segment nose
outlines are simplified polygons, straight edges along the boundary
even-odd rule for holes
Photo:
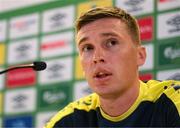
[[[100,63],[105,62],[104,53],[102,50],[98,49],[94,52],[93,58],[93,62],[96,63]]]

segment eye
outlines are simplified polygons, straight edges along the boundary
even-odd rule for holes
[[[114,39],[111,39],[106,42],[106,47],[111,47],[118,44],[118,41]]]
[[[83,46],[82,49],[83,52],[87,52],[93,50],[94,47],[91,45],[87,44]]]

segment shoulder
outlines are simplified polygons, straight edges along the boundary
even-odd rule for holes
[[[166,96],[170,96],[170,93],[169,92],[173,93],[177,93],[178,96],[178,93],[176,92],[179,92],[180,86],[180,81],[171,80],[159,81],[155,80],[151,80],[146,83],[148,89],[156,94],[156,93],[159,94],[164,93],[168,95]]]
[[[180,81],[171,80],[161,81],[151,80],[146,83],[148,87],[147,86],[148,95],[152,97],[153,97],[154,102],[155,101],[157,100],[163,95],[161,94],[165,94],[168,99],[169,100],[173,103],[178,111],[179,115],[180,115]]]
[[[52,128],[55,124],[55,123],[59,121],[63,118],[75,112],[75,109],[79,110],[83,110],[89,112],[87,111],[94,110],[98,107],[99,107],[99,98],[97,94],[93,93],[94,94],[91,94],[76,101],[72,102],[66,106],[66,107],[61,110],[47,123],[46,128]]]
[[[164,90],[164,95],[165,93],[167,97],[173,102],[177,109],[180,116],[180,81],[171,81],[173,82],[169,85],[171,86],[166,87],[165,92]]]

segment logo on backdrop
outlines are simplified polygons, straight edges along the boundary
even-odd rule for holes
[[[10,37],[11,39],[15,39],[21,37],[29,36],[32,35],[36,35],[38,33],[39,19],[39,15],[37,14],[29,14],[31,15],[27,15],[18,17],[13,17],[10,21]]]
[[[180,69],[170,69],[172,70],[168,70],[158,71],[157,74],[157,79],[160,80],[171,80],[169,79],[174,80],[180,80]]]
[[[153,79],[153,74],[151,73],[140,73],[139,79],[145,82],[149,80]]]
[[[40,81],[39,79],[40,84],[47,84],[51,83],[64,81],[71,80],[72,78],[72,67],[73,69],[72,62],[72,57],[66,57],[64,58],[55,59],[48,61],[46,61],[47,65],[48,65],[47,69],[41,72],[40,73]]]
[[[72,28],[73,26],[74,21],[74,17],[75,11],[73,10],[75,10],[74,6],[66,6],[66,7],[51,9],[47,11],[46,10],[43,14],[43,24],[42,26],[43,32],[51,32],[65,29]]]
[[[153,26],[154,28],[153,21],[153,17],[146,17],[144,18],[138,19],[138,23],[140,27],[140,36],[142,41],[148,41],[152,40],[153,36]]]
[[[76,100],[83,97],[88,95],[92,93],[92,91],[89,86],[87,82],[86,81],[82,81],[80,82],[76,82],[74,86],[74,100]]]
[[[19,63],[27,61],[34,60],[37,58],[38,50],[38,39],[36,38],[30,38],[32,39],[27,39],[23,40],[15,41],[10,42],[8,49],[8,64],[12,64]]]
[[[157,5],[158,11],[168,10],[169,9],[173,9],[179,7],[180,7],[180,1],[178,0],[157,0]]]
[[[30,20],[19,21],[12,23],[10,27],[13,29],[15,29],[20,32],[25,31],[23,32],[27,31],[30,26],[35,24],[36,22],[36,20],[34,19],[28,19]]]
[[[18,94],[20,95],[18,95],[14,97],[13,96],[12,102],[16,102],[16,104],[14,104],[14,107],[13,105],[14,109],[24,108],[25,106],[24,102],[26,101],[24,100],[28,100],[27,99],[26,95]]]
[[[57,92],[47,91],[45,92],[44,92],[43,96],[43,100],[49,104],[51,104],[55,103],[59,101],[61,101],[65,99],[66,99],[66,94],[63,92],[61,91]]]
[[[171,47],[167,47],[167,49],[166,47],[164,51],[164,55],[167,59],[168,58],[172,60],[173,59],[180,58],[180,47],[179,49]]]
[[[23,89],[7,91],[5,95],[5,113],[13,114],[14,112],[14,114],[25,112],[31,112],[35,110],[36,106],[36,92],[35,88],[30,88],[26,89]]]
[[[70,86],[69,83],[61,84],[62,85],[57,84],[57,85],[50,86],[47,88],[42,88],[39,92],[39,97],[40,99],[39,104],[40,108],[57,108],[64,107],[71,99],[71,95],[72,95],[70,91],[71,84]]]
[[[122,8],[133,15],[137,15],[135,16],[149,13],[152,13],[154,10],[154,0],[116,0],[116,6]]]
[[[127,10],[131,13],[132,12],[139,11],[143,9],[140,5],[141,4],[146,0],[129,0],[124,3],[128,6],[130,6],[131,9]]]
[[[41,49],[45,51],[46,50],[52,50],[59,47],[60,48],[62,48],[68,45],[67,44],[65,41],[58,40],[60,41],[45,42],[47,43],[42,44]]]
[[[53,117],[52,116],[56,114],[56,112],[54,111],[50,111],[46,112],[42,112],[37,114],[36,123],[37,121],[36,126],[36,128],[43,128],[46,123],[50,121],[49,120]]]
[[[42,38],[41,47],[40,46],[41,50],[41,55],[42,59],[44,57],[52,57],[61,55],[70,54],[72,53],[73,49],[72,38],[73,40],[73,33],[71,32],[64,32],[66,33],[61,33],[45,36]]]
[[[49,18],[49,22],[53,23],[50,25],[50,27],[55,28],[60,26],[64,24],[63,21],[63,20],[66,16],[67,15],[62,13],[58,13],[53,15]]]
[[[9,89],[10,88],[20,87],[34,85],[36,82],[36,73],[33,69],[27,68],[23,68],[25,69],[18,69],[7,73],[7,77],[6,81],[7,79],[6,85]]]
[[[92,90],[88,87],[89,88],[84,88],[82,91],[87,94],[93,93],[92,92]]]
[[[29,128],[33,127],[33,120],[32,116],[15,116],[11,117],[8,117],[4,118],[4,124],[3,122],[4,126],[4,127],[8,128],[12,127],[10,128]]]
[[[172,42],[172,41],[168,43],[161,43],[158,48],[159,48],[158,51],[159,51],[158,56],[158,63],[161,68],[164,64],[164,66],[179,67],[180,63],[180,46],[179,41],[177,42],[178,41]]]
[[[180,15],[176,15],[174,16],[168,20],[166,21],[167,25],[173,26],[171,27],[173,28],[169,29],[170,34],[171,33],[175,32],[180,31]]]
[[[176,73],[172,75],[167,78],[167,79],[172,80],[180,80],[180,73]]]
[[[26,58],[30,55],[28,55],[29,51],[31,51],[31,46],[27,44],[23,43],[22,44],[15,48],[16,55],[16,59],[23,58],[21,59]]]
[[[157,31],[158,29],[157,34],[158,39],[162,39],[166,38],[177,37],[180,35],[180,11],[175,11],[173,12],[164,13],[159,15],[158,14],[158,18]]]
[[[51,65],[50,65],[48,69],[47,69],[49,73],[49,78],[60,78],[62,76],[62,72],[61,71],[64,67],[64,65],[56,63],[55,63]]]

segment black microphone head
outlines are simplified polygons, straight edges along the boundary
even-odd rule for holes
[[[33,69],[36,71],[40,71],[46,69],[47,66],[45,62],[39,61],[37,62],[33,62],[33,66],[34,64]]]

